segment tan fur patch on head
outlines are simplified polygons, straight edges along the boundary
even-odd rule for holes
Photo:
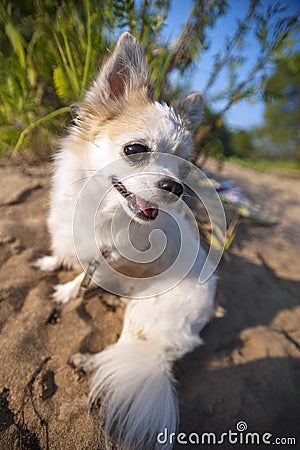
[[[165,104],[161,104],[152,101],[152,88],[150,83],[149,68],[140,46],[135,38],[128,33],[124,33],[120,38],[113,52],[107,59],[91,87],[87,92],[83,101],[78,106],[71,134],[82,141],[94,142],[101,139],[110,139],[117,149],[125,144],[124,140],[143,142],[150,150],[170,153],[174,153],[181,149],[180,154],[184,157],[191,157],[192,144],[191,135],[199,124],[202,116],[202,102],[200,94],[193,94],[174,104],[172,108],[168,108]]]
[[[109,108],[98,102],[86,101],[79,105],[74,123],[78,137],[85,141],[93,142],[100,134],[104,135],[111,134],[110,131],[112,129],[116,130],[116,120],[120,120],[121,116],[127,111],[133,109],[140,110],[150,103],[151,101],[148,95],[148,89],[144,88],[137,91],[131,92],[128,98],[119,100],[119,101],[112,100]],[[127,127],[131,117],[128,117]]]
[[[81,105],[80,111],[82,119],[77,120],[76,129],[76,135],[82,140],[92,142],[97,142],[104,138],[110,140],[113,144],[115,149],[120,151],[122,156],[122,148],[130,143],[141,143],[147,146],[151,151],[175,154],[185,158],[191,156],[193,146],[191,132],[187,128],[181,118],[173,108],[169,108],[166,104],[151,101],[146,90],[138,90],[130,93],[127,98],[120,102],[112,102],[112,109],[109,111],[100,104],[97,108],[93,103],[85,102]]]

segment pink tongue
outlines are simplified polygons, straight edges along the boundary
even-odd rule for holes
[[[154,219],[156,218],[158,214],[158,210],[155,208],[149,208],[144,210],[143,209],[143,213],[148,217],[152,217],[150,218]]]
[[[145,216],[150,217],[153,219],[157,217],[158,213],[158,210],[155,208],[150,208],[146,207],[148,206],[145,200],[142,199],[137,196],[136,197],[136,203],[137,205],[144,214]]]

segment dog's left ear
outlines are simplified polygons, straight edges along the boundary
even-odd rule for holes
[[[86,100],[95,103],[101,104],[105,107],[109,108],[120,102],[130,94],[130,92],[137,90],[143,90],[147,94],[150,90],[149,72],[148,65],[137,40],[130,33],[126,32],[121,35],[118,41],[115,48],[102,67],[93,85],[86,95]]]
[[[193,133],[198,127],[200,125],[203,118],[203,99],[200,93],[194,93],[189,95],[185,99],[175,102],[172,106],[176,113],[182,120],[186,128]]]

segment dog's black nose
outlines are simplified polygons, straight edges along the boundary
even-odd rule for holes
[[[172,193],[178,197],[179,197],[182,195],[183,191],[183,185],[180,183],[171,178],[165,178],[161,180],[160,180],[157,185],[159,189],[162,189],[171,193]]]

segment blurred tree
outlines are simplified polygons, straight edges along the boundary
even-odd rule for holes
[[[257,150],[254,144],[254,137],[252,133],[248,131],[241,130],[231,133],[230,140],[232,155],[242,158],[256,159],[258,155]]]
[[[202,166],[205,162],[208,156],[210,156],[216,159],[222,159],[233,155],[233,151],[231,139],[231,133],[226,126],[222,117],[217,113],[213,113],[205,104],[204,113],[204,125],[199,130],[195,137],[195,142],[197,147],[199,146],[201,151],[199,153],[197,163]]]
[[[232,105],[243,99],[254,102],[263,98],[264,88],[269,77],[270,67],[275,64],[285,55],[290,55],[294,44],[294,35],[299,28],[299,15],[286,15],[286,5],[280,2],[262,2],[255,0],[249,0],[247,9],[243,18],[237,21],[236,26],[228,35],[223,48],[215,55],[214,66],[203,92],[210,105],[221,102],[217,112],[212,116],[210,122],[204,124],[196,134],[195,139],[199,152],[197,163],[201,162],[203,150],[205,151],[207,136],[218,128],[219,124],[223,125],[223,114],[230,109]],[[219,149],[218,154],[224,156],[237,150],[233,141],[227,148],[219,140],[218,145]],[[254,59],[254,52],[244,51],[250,34],[256,43]],[[220,92],[216,91],[216,82],[220,76],[228,80],[227,84]],[[222,152],[219,144],[223,145],[223,152]],[[240,70],[246,66],[248,70]]]
[[[273,74],[268,80],[265,89],[266,104],[265,121],[264,126],[260,128],[258,135],[265,153],[271,156],[278,156],[293,159],[300,161],[300,52],[297,52],[290,56],[283,56],[278,62],[275,70]]]

